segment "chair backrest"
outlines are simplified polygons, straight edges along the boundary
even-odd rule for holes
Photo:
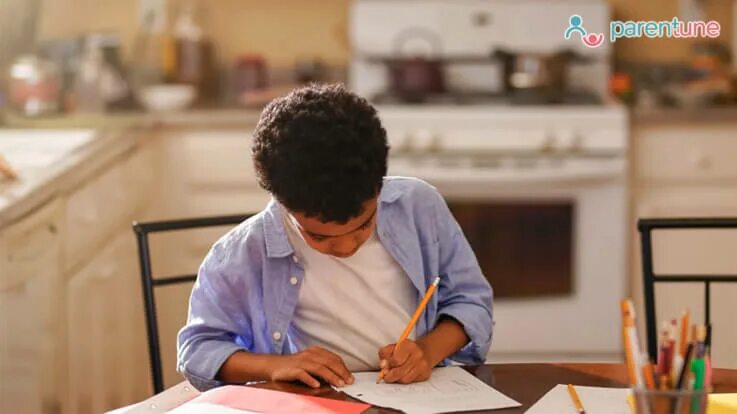
[[[726,229],[737,228],[737,218],[670,218],[666,219],[638,219],[638,229],[640,233],[641,245],[646,323],[648,353],[652,357],[657,356],[657,348],[655,304],[655,283],[663,282],[670,283],[689,283],[699,282],[704,284],[704,322],[707,327],[711,326],[710,306],[711,302],[711,294],[710,289],[712,283],[718,283],[737,282],[737,275],[691,274],[664,274],[656,275],[653,270],[653,254],[651,232],[656,229]],[[706,340],[707,345],[711,345],[711,331],[709,327]]]
[[[154,293],[154,288],[170,285],[195,282],[197,274],[179,275],[153,278],[148,234],[154,233],[185,230],[230,225],[237,225],[253,215],[231,215],[222,216],[147,222],[133,222],[132,227],[137,239],[143,292],[151,375],[154,392],[156,395],[164,390],[162,366],[158,329],[158,323]]]

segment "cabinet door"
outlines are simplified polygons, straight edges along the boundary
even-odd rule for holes
[[[167,218],[249,213],[261,210],[270,198],[269,194],[258,186],[250,154],[250,132],[245,129],[173,130],[167,134],[164,145],[167,156],[164,161],[162,191],[159,195],[161,204],[166,206],[161,213]]]
[[[731,230],[659,230],[652,233],[654,270],[656,274],[737,274],[737,255],[733,254],[737,242],[737,229]],[[637,217],[737,217],[737,186],[712,185],[705,184],[695,187],[650,187],[640,188],[636,213]],[[737,283],[719,283],[711,286],[712,306],[711,311],[714,334],[713,358],[716,366],[737,368],[737,332],[734,328],[734,322],[737,318],[737,307],[733,304],[737,294]],[[672,284],[660,283],[655,285],[657,326],[664,320],[679,316],[684,307],[690,307],[693,322],[702,322],[704,317],[704,284],[692,283],[682,283]],[[639,237],[633,245],[634,252],[633,269],[636,296],[642,304],[642,275]],[[644,312],[640,322],[644,328]]]
[[[0,245],[0,339],[0,413],[58,413],[62,407],[63,369],[63,356],[60,351],[63,336],[60,303],[62,297],[59,283],[60,265],[59,227],[61,220],[59,202],[50,202],[38,211],[3,230]]]
[[[118,237],[69,280],[67,300],[69,351],[69,413],[99,413],[144,399],[150,395],[148,360],[146,351],[143,309],[134,236],[126,232]]]

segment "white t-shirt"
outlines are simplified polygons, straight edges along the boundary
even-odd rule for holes
[[[353,372],[379,369],[378,351],[380,347],[396,342],[410,319],[417,305],[417,293],[409,278],[381,243],[375,231],[353,256],[340,258],[318,252],[306,243],[290,216],[285,211],[284,220],[290,242],[305,271],[293,320],[293,339],[300,350],[318,345],[342,357],[348,369]],[[409,336],[414,340],[414,332]]]

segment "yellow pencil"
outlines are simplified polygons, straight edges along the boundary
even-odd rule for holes
[[[579,397],[575,389],[572,384],[568,384],[568,391],[571,398],[572,399],[576,409],[579,414],[585,414],[585,410]]]
[[[428,288],[422,300],[419,304],[412,317],[402,333],[395,346],[394,351],[399,347],[402,341],[406,340],[414,328],[420,316],[423,312],[429,300],[439,285],[440,277],[436,277],[432,284]],[[386,374],[386,370],[382,369],[377,380],[377,383],[381,382]]]

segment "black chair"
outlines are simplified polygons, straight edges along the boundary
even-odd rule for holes
[[[718,283],[737,282],[737,275],[708,275],[704,274],[682,275],[666,274],[656,275],[653,271],[652,241],[651,236],[652,230],[659,229],[737,229],[737,218],[675,218],[671,219],[638,219],[638,229],[640,233],[642,258],[647,339],[648,354],[653,358],[657,355],[656,319],[655,310],[655,294],[654,290],[655,284],[660,282],[675,283],[699,282],[704,284],[704,290],[705,322],[706,326],[710,326],[710,288],[712,283]],[[711,345],[711,334],[710,329],[706,339],[707,345]]]
[[[170,285],[195,282],[197,275],[193,274],[153,278],[148,235],[152,233],[175,231],[238,224],[252,216],[250,215],[230,215],[223,216],[162,221],[140,223],[135,221],[132,226],[137,238],[146,321],[151,375],[154,393],[158,394],[164,390],[163,383],[162,363],[159,343],[158,326],[154,293],[154,288]]]

